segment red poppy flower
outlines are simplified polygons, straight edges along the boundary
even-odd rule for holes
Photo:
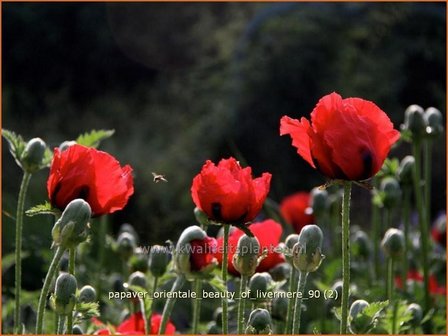
[[[50,173],[47,183],[47,189],[49,198],[52,205],[60,209],[64,209],[69,202],[77,198],[81,198],[88,202],[92,210],[93,215],[97,216],[114,212],[123,208],[127,203],[129,198],[134,192],[132,172],[132,168],[128,165],[121,167],[119,162],[113,157],[107,153],[80,145],[75,144],[62,152],[56,147],[54,151],[54,156],[51,164]]]
[[[217,242],[215,238],[207,237],[202,240],[194,240],[190,242],[191,247],[192,247],[190,256],[191,270],[197,272],[201,271],[201,270],[209,265],[214,261],[217,248]]]
[[[429,291],[431,294],[440,295],[446,295],[446,286],[442,285],[439,285],[436,276],[432,274],[432,275],[429,276]],[[421,274],[416,270],[410,270],[408,271],[407,280],[413,281],[421,283],[423,282],[423,275]],[[403,288],[403,285],[402,281],[401,276],[396,276],[395,279],[395,283],[397,288]]]
[[[193,179],[193,183],[191,189],[192,198],[195,205],[207,214],[209,218],[220,222],[235,223],[247,222],[253,220],[260,211],[267,195],[269,191],[271,176],[269,173],[263,173],[261,177],[254,179],[252,177],[252,172],[250,167],[242,168],[234,158],[222,159],[217,166],[208,159],[199,174]]]
[[[268,249],[267,257],[261,261],[256,270],[258,272],[268,271],[276,265],[285,261],[284,257],[282,254],[275,252],[275,249],[279,244],[282,233],[282,229],[281,225],[273,220],[269,219],[262,222],[252,224],[248,226],[248,228],[258,240],[260,245],[260,255],[264,249]],[[238,239],[245,233],[241,230],[236,228],[229,234],[228,249],[228,272],[238,276],[240,274],[234,267],[232,262],[233,256],[237,249]],[[217,253],[215,256],[219,263],[222,263],[223,255],[223,236],[217,239],[218,245]]]
[[[134,335],[144,335],[145,329],[143,317],[141,311],[136,313],[132,314],[129,318],[125,320],[116,328],[116,332],[113,334]],[[151,317],[151,328],[149,332],[152,335],[157,335],[163,317],[159,314],[153,314]],[[174,335],[176,330],[174,325],[169,321],[167,324],[165,334],[170,335]],[[107,328],[97,330],[96,335],[112,335],[111,331]]]
[[[350,98],[344,99],[336,93],[332,93],[321,98],[311,114],[311,124],[305,117],[299,120],[284,116],[280,120],[280,135],[290,134],[292,140],[292,144],[296,147],[299,154],[314,168],[320,170],[323,174],[332,179],[355,180],[364,180],[373,176],[379,171],[393,144],[399,139],[400,133],[396,130],[388,117],[381,109],[372,102],[358,98]]]
[[[310,194],[306,192],[299,192],[286,197],[282,201],[280,205],[280,212],[283,217],[289,224],[293,226],[295,232],[299,234],[303,226],[314,223],[314,216],[307,212],[310,207]]]

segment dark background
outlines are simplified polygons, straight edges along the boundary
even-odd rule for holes
[[[289,193],[309,189],[324,182],[324,178],[297,155],[288,137],[279,137],[279,120],[284,114],[293,117],[308,116],[320,97],[335,90],[344,97],[355,96],[374,101],[389,115],[397,129],[402,122],[405,108],[413,102],[424,107],[435,106],[445,115],[446,97],[446,27],[445,4],[418,3],[276,3],[168,3],[78,4],[62,3],[4,3],[2,21],[3,127],[21,133],[26,140],[39,135],[52,147],[91,129],[115,129],[117,133],[100,147],[134,167],[136,192],[125,209],[110,216],[111,231],[115,233],[121,223],[128,222],[134,225],[144,245],[174,240],[184,228],[194,223],[190,184],[206,159],[218,160],[231,155],[252,166],[256,177],[267,170],[273,174],[270,198],[277,202]],[[2,243],[4,256],[12,251],[16,203],[21,174],[3,142],[2,160],[3,208]],[[38,256],[50,246],[51,218],[25,218],[24,249]],[[445,135],[434,148],[432,214],[445,209]],[[366,190],[355,188],[352,217],[353,223],[365,227],[369,225],[370,195]],[[34,175],[31,183],[26,208],[47,200],[45,183],[48,169]],[[152,171],[165,174],[169,182],[155,184],[152,180]],[[403,144],[391,153],[401,158],[410,152],[408,145]],[[25,274],[42,266],[36,262],[24,268]]]

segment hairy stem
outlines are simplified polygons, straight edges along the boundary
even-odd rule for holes
[[[348,322],[349,297],[350,277],[350,209],[351,187],[351,181],[344,181],[344,189],[342,209],[342,266],[343,283],[341,304],[342,306],[340,330],[340,334],[347,334]]]
[[[246,290],[248,279],[248,277],[244,275],[241,275],[239,299],[238,308],[238,313],[237,330],[237,334],[241,334],[243,333],[245,317],[244,318],[245,309],[246,297],[243,297],[242,292],[243,294]]]
[[[306,281],[308,274],[308,272],[305,272],[299,271],[299,278],[297,290],[297,294],[295,299],[294,316],[292,332],[293,336],[294,335],[298,334],[300,329],[301,315],[301,309],[303,297]]]
[[[222,278],[225,288],[225,294],[222,300],[222,330],[223,334],[228,334],[228,313],[227,290],[228,292],[227,285],[227,279],[228,257],[228,241],[229,237],[230,225],[224,223],[224,247],[222,265]]]

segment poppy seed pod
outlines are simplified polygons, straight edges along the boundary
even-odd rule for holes
[[[252,276],[249,282],[250,296],[251,299],[257,299],[259,298],[259,294],[263,293],[267,293],[272,284],[273,280],[270,274],[266,272],[261,272],[263,273],[257,273]]]
[[[415,303],[413,303],[408,306],[407,311],[411,313],[412,317],[412,319],[408,322],[414,327],[418,327],[421,323],[421,321],[423,317],[423,312],[421,306]]]
[[[404,185],[408,186],[412,185],[413,181],[413,171],[415,164],[415,158],[412,156],[408,155],[401,160],[400,165],[398,169],[398,176],[401,184]]]
[[[383,201],[383,206],[389,209],[394,207],[400,202],[401,198],[401,190],[400,186],[398,182],[395,178],[391,177],[385,177],[381,182],[380,189],[383,193],[384,196]]]
[[[91,302],[95,302],[97,297],[96,291],[92,286],[88,285],[82,287],[79,293],[79,299],[78,297],[79,302],[83,302],[87,303]]]
[[[442,133],[443,133],[444,129],[444,125],[443,118],[441,112],[437,109],[433,107],[428,107],[425,112],[424,115],[426,122],[427,127],[426,128],[426,132],[428,136],[432,136],[436,137]]]
[[[69,147],[74,145],[78,143],[77,142],[72,140],[70,141],[66,141],[62,142],[59,146],[59,150],[62,152],[69,148]]]
[[[269,313],[266,309],[257,308],[251,312],[248,321],[246,331],[247,334],[268,334],[272,333],[272,322],[271,317]]]
[[[136,241],[134,236],[127,232],[123,232],[118,236],[117,240],[118,252],[120,255],[124,260],[128,260],[134,253],[136,248]]]
[[[317,187],[313,189],[312,188],[311,194],[310,207],[311,205],[313,211],[313,215],[317,217],[321,217],[324,213],[325,214],[328,208],[328,192],[325,190],[318,187]]]
[[[147,284],[147,281],[144,273],[138,271],[133,273],[129,276],[128,283],[131,286],[137,286],[142,288],[146,288]]]
[[[372,248],[370,239],[369,238],[365,232],[360,230],[355,233],[353,237],[353,243],[352,247],[356,254],[361,257],[367,260],[370,256]]]
[[[68,273],[63,273],[57,277],[55,288],[55,308],[56,312],[60,315],[67,315],[71,313],[75,305],[76,301],[75,294],[76,294],[77,284],[76,278],[72,275]]]
[[[405,111],[405,115],[403,129],[411,132],[413,137],[417,139],[421,138],[426,132],[426,122],[424,116],[424,111],[422,107],[414,104],[409,106]]]
[[[155,245],[151,247],[149,255],[148,263],[149,269],[151,273],[154,277],[159,277],[165,274],[166,270],[171,258],[171,254],[168,248],[163,246]]]
[[[236,252],[233,257],[232,262],[234,267],[241,275],[250,276],[254,274],[258,265],[258,256],[260,252],[260,245],[258,239],[255,237],[251,237],[244,235],[239,238]]]
[[[388,257],[395,258],[401,257],[404,251],[404,235],[402,231],[394,228],[389,228],[386,232],[384,237],[381,243],[383,249],[385,253]]]
[[[83,335],[84,333],[82,329],[79,325],[74,325],[72,329],[72,334],[77,335],[75,334]]]
[[[295,268],[303,272],[312,272],[316,271],[319,267],[324,257],[321,253],[322,244],[323,238],[323,234],[321,229],[316,225],[306,225],[302,230],[300,234],[298,243],[294,245],[293,250],[293,261]]]
[[[58,221],[55,224],[52,230],[52,236],[54,244],[67,248],[71,248],[76,246],[87,238],[88,223],[91,217],[91,209],[88,203],[81,199],[75,199],[68,204]]]
[[[287,249],[287,253],[285,255],[286,260],[291,264],[293,263],[292,255],[293,247],[298,243],[299,239],[299,235],[297,234],[291,234],[286,238],[285,243]]]
[[[286,296],[278,295],[277,297],[276,295],[272,301],[272,317],[279,320],[283,321],[286,319],[288,307],[288,299]],[[285,293],[281,291],[280,291],[280,293]]]
[[[34,173],[42,168],[42,163],[44,156],[46,148],[46,144],[42,139],[38,138],[33,138],[27,143],[21,157],[22,168],[29,173]]]

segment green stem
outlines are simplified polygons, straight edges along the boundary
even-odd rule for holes
[[[299,271],[299,278],[295,301],[294,314],[292,333],[294,335],[299,333],[301,318],[301,308],[303,297],[306,281],[309,272],[305,272]]]
[[[432,147],[432,143],[430,138],[425,141],[424,152],[424,187],[425,193],[424,191],[425,198],[424,202],[425,206],[426,222],[428,228],[430,221],[431,215],[430,217],[431,211],[430,212],[431,206],[431,165]]]
[[[107,224],[107,216],[103,215],[100,219],[98,237],[98,265],[99,269],[104,269],[105,251],[106,242]],[[96,272],[96,280],[97,286],[96,286],[98,293],[98,298],[102,298],[102,288],[103,282],[101,278],[101,273],[103,272]]]
[[[421,182],[421,174],[420,170],[421,162],[421,145],[420,141],[416,140],[413,143],[413,155],[415,159],[415,163],[413,171],[413,176],[414,192],[416,200],[418,213],[418,218],[421,237],[421,244],[422,248],[421,251],[423,271],[424,285],[424,309],[425,313],[429,311],[431,305],[429,289],[429,264],[428,255],[429,251],[428,240],[428,227],[426,222],[426,218],[424,206],[422,197]]]
[[[351,181],[344,181],[344,189],[342,209],[342,262],[343,270],[342,268],[343,283],[341,304],[342,306],[340,330],[340,334],[347,334],[348,322],[349,295],[350,277],[350,209],[351,187]]]
[[[59,320],[59,315],[55,310],[54,313],[54,334],[57,334],[58,330]]]
[[[387,284],[386,288],[387,298],[388,299],[390,304],[392,304],[393,295],[394,287],[393,283],[394,275],[394,267],[393,258],[388,257],[388,264],[387,279],[386,284]]]
[[[228,257],[228,241],[229,237],[230,225],[224,223],[224,247],[222,265],[222,278],[225,288],[225,294],[222,300],[222,330],[223,334],[228,334],[228,313],[227,290],[228,292],[227,285],[227,279]]]
[[[46,300],[49,292],[51,282],[53,278],[59,264],[61,258],[65,250],[61,247],[58,247],[56,251],[47,273],[41,293],[39,298],[38,307],[37,311],[36,334],[42,334],[43,326],[43,319],[44,317]]]
[[[68,269],[70,274],[75,275],[75,264],[76,252],[76,248],[74,247],[70,248],[69,249],[69,260]]]
[[[193,283],[194,289],[195,294],[196,292],[196,299],[193,300],[193,326],[192,333],[194,334],[198,334],[198,329],[200,318],[201,302],[201,298],[202,280],[200,279],[195,279]]]
[[[404,232],[404,238],[405,242],[404,249],[404,253],[402,273],[402,279],[403,291],[406,292],[407,290],[406,286],[407,276],[409,269],[409,261],[408,254],[410,250],[409,238],[410,222],[410,191],[408,186],[405,186],[403,190],[404,195],[403,202],[403,210]]]
[[[72,334],[73,324],[73,312],[70,312],[67,316],[67,325],[66,334],[68,334],[68,335]]]
[[[16,219],[16,226],[15,249],[15,304],[14,327],[14,332],[19,334],[19,329],[21,325],[20,309],[21,289],[21,268],[22,262],[21,258],[22,240],[22,236],[23,220],[25,200],[27,191],[32,174],[24,172],[19,192],[17,208]]]
[[[57,330],[57,334],[59,335],[63,334],[64,324],[65,320],[65,316],[61,315],[59,315]]]
[[[162,321],[159,328],[158,334],[161,335],[165,333],[166,327],[173,308],[175,303],[176,299],[170,296],[167,300],[164,307],[162,317]],[[171,292],[175,292],[180,291],[185,281],[185,277],[182,275],[178,275],[172,287]]]
[[[160,279],[156,276],[154,276],[153,285],[153,293],[155,293],[158,285],[158,279]]]
[[[243,334],[245,317],[244,315],[245,309],[246,297],[244,296],[243,298],[243,293],[247,291],[246,290],[248,280],[248,276],[244,275],[241,275],[239,299],[238,310],[237,332],[237,334]]]
[[[296,301],[292,298],[288,299],[287,313],[285,325],[284,334],[291,334],[292,330],[292,322],[293,310],[294,308],[293,303]],[[289,293],[293,293],[297,291],[297,271],[293,264],[291,266],[289,282]]]
[[[375,278],[379,278],[380,274],[379,248],[380,244],[380,225],[381,227],[380,218],[380,212],[379,207],[372,202],[372,216],[371,214],[372,229],[374,256],[374,264]],[[377,187],[377,180],[375,177],[373,182],[375,187]]]

